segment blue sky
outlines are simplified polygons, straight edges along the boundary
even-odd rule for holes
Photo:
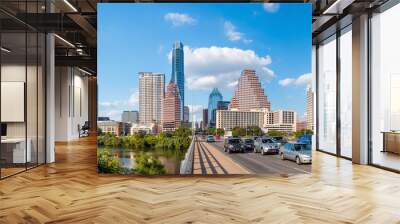
[[[170,52],[175,41],[181,41],[185,46],[185,103],[190,106],[199,121],[201,117],[200,110],[208,105],[208,96],[214,86],[219,88],[225,100],[230,100],[242,69],[251,68],[256,70],[265,91],[271,102],[272,110],[281,109],[296,110],[301,117],[305,113],[306,101],[305,88],[311,80],[311,4],[268,4],[254,3],[232,4],[163,4],[150,3],[146,4],[98,4],[98,75],[99,97],[99,116],[109,116],[118,121],[123,110],[138,110],[138,72],[145,71],[166,73],[166,83],[170,81],[171,71]]]

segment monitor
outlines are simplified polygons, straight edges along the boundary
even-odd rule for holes
[[[7,124],[5,123],[1,123],[1,136],[7,136]]]

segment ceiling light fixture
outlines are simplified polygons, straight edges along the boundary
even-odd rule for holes
[[[66,44],[73,48],[75,48],[75,45],[68,41],[62,37],[56,34],[53,35],[58,38],[58,39],[62,41]]]
[[[354,2],[356,1],[354,0],[337,0],[327,8],[322,14],[325,15],[338,15],[342,14],[344,9],[346,8]]]
[[[1,51],[3,51],[7,53],[10,53],[12,51],[4,47],[1,47],[1,49],[0,47]]]
[[[92,76],[93,75],[89,72],[85,70],[78,67],[78,70],[84,73],[85,74],[90,75],[88,76]]]
[[[78,11],[68,0],[64,0],[64,3],[70,7],[74,12],[78,12]]]

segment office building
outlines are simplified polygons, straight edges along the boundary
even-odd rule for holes
[[[132,124],[132,126],[130,128],[130,135],[134,135],[139,133],[146,134],[153,134],[157,133],[157,129],[156,124],[142,124],[138,123],[140,124]]]
[[[293,111],[285,110],[276,110],[278,111],[270,112],[266,111],[264,114],[264,122],[263,126],[267,131],[267,132],[272,130],[284,132],[295,132],[296,130],[297,118],[297,113]]]
[[[246,69],[242,71],[240,78],[230,105],[230,109],[237,109],[242,111],[256,109],[267,108],[269,111],[271,108],[271,106],[267,96],[265,94],[258,77],[254,70]]]
[[[230,101],[218,101],[217,104],[217,110],[228,110],[229,108]]]
[[[172,81],[168,84],[167,89],[164,99],[163,98],[162,115],[162,130],[165,131],[172,131],[179,127],[180,127],[181,121],[181,104],[180,95],[178,91],[177,85],[173,82]]]
[[[173,47],[172,54],[172,68],[171,81],[175,83],[176,83],[180,96],[181,104],[181,120],[184,120],[184,112],[185,100],[184,85],[185,81],[184,68],[184,53],[183,44],[180,42],[176,42]]]
[[[122,115],[121,116],[121,122],[128,123],[138,123],[139,119],[139,112],[137,111],[123,111]]]
[[[124,135],[125,130],[124,129],[124,124],[121,122],[115,121],[109,120],[111,121],[101,121],[97,123],[98,127],[101,131],[101,133],[108,134],[112,134],[116,136],[119,136]]]
[[[306,122],[307,126],[306,129],[310,130],[314,130],[314,93],[311,86],[308,86],[307,89],[306,93],[307,97],[306,114]]]
[[[190,111],[188,106],[184,106],[184,114],[183,118],[184,116],[183,122],[189,122]]]
[[[143,124],[160,123],[161,119],[162,107],[162,101],[164,97],[164,92],[165,78],[164,74],[155,73],[149,72],[140,72],[139,75],[139,121]]]
[[[98,116],[97,121],[109,121],[110,119],[110,117],[99,117]]]
[[[307,122],[305,121],[297,121],[296,126],[296,131],[302,131],[307,129]]]
[[[210,94],[209,96],[208,107],[208,127],[215,127],[216,119],[216,114],[217,106],[218,102],[223,100],[222,94],[219,92],[218,88],[214,88]]]
[[[203,130],[207,129],[208,123],[208,110],[206,107],[204,110],[203,108],[202,115],[202,126],[201,126]]]
[[[264,121],[264,112],[262,111],[257,110],[251,111],[241,111],[233,109],[231,110],[217,110],[216,113],[216,128],[221,128],[227,131],[231,130],[235,127],[240,127],[245,128],[251,126],[257,126],[261,128],[263,127]]]

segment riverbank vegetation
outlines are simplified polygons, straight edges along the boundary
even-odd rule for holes
[[[173,132],[167,132],[156,135],[152,135],[140,133],[134,135],[124,136],[117,136],[109,134],[103,134],[99,136],[97,140],[98,144],[98,151],[97,155],[98,161],[98,171],[102,173],[136,174],[143,175],[157,175],[166,174],[166,169],[159,159],[158,156],[169,157],[174,157],[179,159],[183,159],[185,154],[191,143],[191,130],[186,128],[180,128]],[[135,153],[134,160],[135,166],[131,169],[123,167],[120,159],[115,152],[115,149],[126,151],[132,151]]]

